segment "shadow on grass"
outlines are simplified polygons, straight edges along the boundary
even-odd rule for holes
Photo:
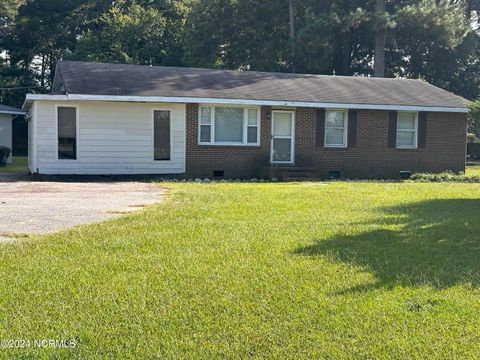
[[[380,208],[378,217],[373,221],[362,224],[373,229],[365,232],[350,236],[339,235],[330,239],[319,241],[310,246],[297,249],[295,253],[307,256],[328,256],[334,260],[361,267],[370,272],[377,278],[376,283],[348,289],[343,293],[371,290],[377,288],[391,288],[397,285],[414,287],[424,285],[428,285],[438,288],[447,288],[461,283],[477,288],[480,284],[480,200],[460,199],[441,199],[390,207]]]

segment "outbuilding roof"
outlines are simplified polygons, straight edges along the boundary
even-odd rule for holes
[[[107,100],[116,97],[134,101],[143,98],[181,98],[185,98],[185,102],[198,98],[200,103],[205,101],[242,103],[247,102],[270,105],[323,106],[330,107],[346,105],[351,107],[383,109],[415,107],[437,108],[441,111],[465,112],[468,102],[461,97],[421,80],[394,78],[380,78],[353,76],[337,76],[302,74],[220,70],[192,68],[115,64],[68,61],[60,61],[57,65],[53,94],[82,95],[97,96],[98,100]]]
[[[23,115],[26,113],[20,109],[5,105],[1,104],[0,105],[0,114],[4,114],[19,115]]]

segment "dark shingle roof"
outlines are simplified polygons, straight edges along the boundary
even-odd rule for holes
[[[0,115],[1,113],[14,114],[24,114],[24,112],[20,109],[5,105],[1,104],[0,105]]]
[[[441,107],[466,107],[466,100],[449,92],[420,80],[316,75],[257,72],[246,72],[205,69],[151,66],[63,61],[58,63],[54,88],[58,94],[61,82],[68,94],[136,96],[157,96],[234,99],[354,104],[391,105]]]

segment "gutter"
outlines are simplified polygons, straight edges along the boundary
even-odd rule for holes
[[[0,114],[4,114],[17,115],[26,115],[27,113],[23,111],[9,110],[0,110]]]
[[[313,108],[342,109],[373,110],[402,111],[448,112],[451,113],[468,113],[468,107],[462,107],[421,106],[413,105],[362,104],[344,103],[334,103],[312,102],[261,100],[232,99],[212,98],[186,97],[148,96],[128,96],[106,95],[71,94],[63,95],[27,94],[23,109],[28,109],[31,102],[36,100],[49,101],[95,101],[118,102],[164,103],[195,103],[218,104],[240,105],[261,106],[278,106],[301,107]]]

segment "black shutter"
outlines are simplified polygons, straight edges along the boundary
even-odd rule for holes
[[[420,112],[418,116],[418,147],[420,148],[424,148],[426,147],[427,137],[427,112]]]
[[[315,141],[315,145],[319,147],[323,147],[324,146],[325,126],[325,109],[317,109],[316,114],[316,130]]]
[[[348,116],[348,147],[355,147],[357,146],[357,142],[358,112],[355,110],[350,110]]]
[[[395,111],[391,111],[390,113],[389,111],[388,122],[388,147],[392,148],[396,148],[396,143],[397,123],[397,112]]]

